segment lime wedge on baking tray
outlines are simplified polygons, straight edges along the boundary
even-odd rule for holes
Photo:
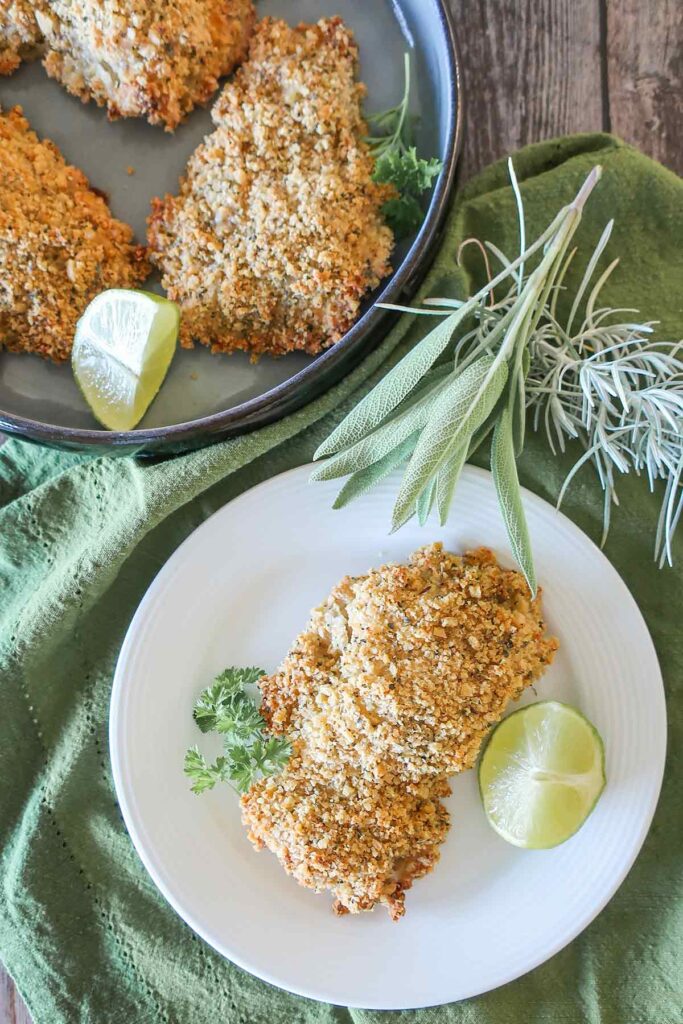
[[[107,428],[118,431],[131,430],[144,415],[163,382],[176,347],[180,316],[178,306],[169,300],[145,291],[122,289],[110,289],[99,294],[88,306],[78,322],[72,352],[72,367],[77,384],[96,418]]]
[[[605,785],[604,752],[602,740],[594,726],[575,708],[557,701],[542,701],[520,709],[499,723],[492,733],[480,761],[478,772],[481,796],[489,823],[505,839],[516,846],[532,849],[550,848],[564,842],[579,829],[593,809]]]

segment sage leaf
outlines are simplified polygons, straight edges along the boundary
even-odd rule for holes
[[[317,467],[311,472],[310,481],[315,482],[338,478],[363,469],[378,461],[394,449],[417,430],[421,430],[425,425],[442,389],[441,385],[437,384],[430,389],[421,390],[415,401],[407,405],[405,410],[349,448],[339,453]]]
[[[526,393],[525,382],[530,368],[530,353],[526,346],[522,354],[520,367],[516,370],[513,394],[513,410],[512,421],[514,452],[516,457],[520,456],[524,448],[526,417]]]
[[[498,410],[494,408],[493,412],[487,419],[473,434],[469,444],[467,455],[468,460],[478,450],[493,430],[497,421]]]
[[[468,447],[463,444],[439,471],[436,477],[436,497],[437,509],[441,526],[445,526],[446,524],[455,489],[468,453]]]
[[[413,512],[418,495],[446,461],[462,445],[467,445],[475,431],[486,419],[495,406],[507,380],[508,368],[505,360],[495,359],[487,353],[463,370],[451,383],[445,386],[433,407],[431,417],[424,428],[403,479],[393,512],[392,529],[397,530]]]
[[[341,489],[333,505],[333,509],[340,509],[370,489],[385,477],[395,468],[409,458],[413,451],[420,432],[416,432],[374,464],[352,474]]]
[[[424,528],[432,508],[435,496],[436,486],[436,480],[432,479],[427,485],[419,496],[416,503],[416,508],[419,525]]]
[[[472,300],[444,319],[434,328],[394,366],[345,418],[315,452],[314,459],[330,455],[357,442],[378,426],[420,382],[424,375],[446,348],[459,324],[476,305]]]
[[[532,597],[536,597],[537,585],[529,534],[521,494],[514,453],[511,411],[508,407],[503,410],[494,430],[491,452],[491,468],[500,508],[514,557],[526,578]]]

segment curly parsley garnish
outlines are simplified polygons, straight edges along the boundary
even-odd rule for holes
[[[365,139],[375,160],[373,179],[379,183],[390,183],[396,188],[398,195],[388,200],[382,207],[382,213],[397,238],[402,238],[416,231],[422,222],[423,210],[420,201],[421,194],[429,189],[442,169],[442,162],[436,158],[426,160],[418,156],[415,146],[411,145],[412,119],[408,111],[410,95],[410,59],[406,52],[404,94],[400,105],[367,117],[367,122],[376,133]]]
[[[195,702],[193,713],[194,720],[203,733],[214,731],[223,736],[224,754],[210,764],[196,746],[189,749],[185,755],[184,771],[192,780],[192,792],[199,793],[211,789],[219,782],[227,782],[238,792],[245,793],[257,778],[276,774],[286,763],[292,750],[286,738],[267,734],[265,721],[245,688],[256,683],[266,673],[260,668],[231,668],[223,671]]]

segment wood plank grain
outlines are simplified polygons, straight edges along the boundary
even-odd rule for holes
[[[609,113],[612,131],[678,172],[683,174],[683,10],[679,0],[606,0],[606,46]]]
[[[32,1024],[30,1016],[13,982],[0,964],[0,1024]]]
[[[461,173],[466,180],[489,162],[527,143],[570,132],[600,130],[605,127],[601,62],[601,20],[598,0],[449,0],[460,42],[466,101],[465,141]]]

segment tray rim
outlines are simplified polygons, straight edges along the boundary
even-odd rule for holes
[[[377,346],[397,318],[396,314],[378,307],[378,302],[393,302],[415,290],[426,273],[440,237],[454,184],[463,138],[464,102],[460,54],[453,16],[445,0],[431,0],[443,31],[448,62],[448,95],[450,106],[444,167],[435,188],[421,228],[395,274],[382,290],[373,304],[338,342],[293,376],[255,397],[224,410],[180,423],[121,432],[58,425],[0,410],[0,430],[11,436],[53,447],[100,454],[168,454],[194,449],[271,424],[325,393]]]

